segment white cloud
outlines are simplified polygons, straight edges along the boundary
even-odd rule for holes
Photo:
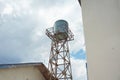
[[[7,4],[6,5],[3,11],[3,14],[12,14],[13,10],[13,7],[11,5]]]
[[[87,80],[87,76],[86,67],[86,60],[83,60],[71,58],[72,66],[73,76],[73,80]]]

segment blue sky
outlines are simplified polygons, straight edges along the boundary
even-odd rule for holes
[[[71,57],[72,57],[76,59],[81,59],[85,60],[86,58],[86,52],[82,49],[81,49],[76,53],[71,53]]]
[[[0,0],[0,64],[13,63],[33,62],[43,62],[46,66],[48,63],[48,61],[50,49],[50,45],[51,41],[45,34],[46,27],[47,28],[52,27],[55,21],[59,19],[63,19],[69,22],[69,27],[72,31],[74,35],[75,40],[74,41],[70,41],[69,43],[71,58],[73,75],[73,79],[76,80],[87,80],[86,77],[86,71],[85,64],[86,62],[85,47],[82,19],[81,9],[77,0],[51,0],[53,1],[47,0]]]

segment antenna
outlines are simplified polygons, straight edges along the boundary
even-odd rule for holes
[[[53,27],[46,29],[46,35],[52,40],[51,45],[51,49],[49,58],[49,62],[48,67],[50,71],[50,80],[72,80],[72,72],[70,58],[69,50],[68,41],[70,41],[74,40],[73,34],[69,28],[68,26],[68,22],[64,20],[57,20],[54,25]]]

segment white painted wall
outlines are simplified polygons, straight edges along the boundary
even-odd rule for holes
[[[30,67],[26,66],[28,67],[24,67],[10,68],[4,69],[0,69],[0,80],[46,80],[44,78],[38,69],[39,68],[34,67],[30,66],[32,67],[28,66]]]
[[[89,80],[120,80],[120,0],[81,0],[82,6],[83,22],[84,26],[85,38],[87,54],[88,70],[88,74]]]

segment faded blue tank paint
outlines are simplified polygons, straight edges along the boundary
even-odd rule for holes
[[[67,39],[68,35],[68,22],[64,20],[57,20],[54,25],[54,33],[57,39],[58,40],[62,40]]]
[[[54,29],[55,33],[64,32],[68,33],[68,22],[64,20],[59,20],[57,21],[56,21],[54,25]]]

